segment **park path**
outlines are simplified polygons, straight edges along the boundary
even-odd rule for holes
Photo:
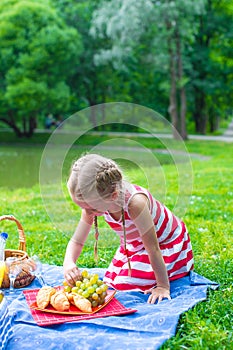
[[[191,141],[191,139],[213,141],[220,141],[232,143],[233,141],[233,119],[228,126],[228,127],[222,135],[216,136],[198,135],[188,135],[188,137]]]
[[[217,136],[209,135],[195,135],[189,134],[188,137],[189,140],[199,140],[214,141],[218,141],[230,143],[233,143],[233,118],[232,120],[225,132],[221,135],[215,135]],[[150,133],[152,134],[145,133],[123,132],[124,136],[127,137],[133,136],[140,137],[150,138],[153,137],[169,138],[173,138],[172,134],[156,134]],[[108,132],[100,131],[102,132],[93,131],[95,132],[90,132],[90,134],[98,136],[99,135],[118,136],[122,136],[122,132]],[[50,133],[52,134],[55,129],[49,129],[51,130],[43,129],[37,129],[36,128],[35,133]],[[12,129],[4,128],[5,129],[0,129],[1,132],[12,132]],[[64,133],[70,133],[70,131],[66,131],[61,128],[59,131],[61,134]]]
[[[188,137],[189,140],[199,140],[214,141],[218,141],[230,143],[233,143],[233,118],[232,120],[225,132],[221,135],[215,135],[217,136],[211,135],[195,135],[189,134]],[[155,136],[163,138],[163,137],[168,138],[173,138],[172,134],[156,134],[150,133],[152,134],[136,133],[129,133],[125,132],[124,134],[127,138],[127,134],[128,136],[132,136],[150,138]],[[97,134],[95,135],[102,134],[100,135],[119,136],[123,133],[119,132],[91,132],[92,135]]]
[[[225,131],[224,135],[225,137],[229,137],[229,138],[233,139],[233,119],[232,121],[229,125],[227,130]]]

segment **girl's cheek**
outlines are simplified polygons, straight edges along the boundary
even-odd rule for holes
[[[89,209],[87,210],[86,208],[86,212],[89,216],[90,215],[94,214],[94,210]]]

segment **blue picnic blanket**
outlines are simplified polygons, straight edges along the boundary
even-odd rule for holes
[[[123,316],[113,316],[93,319],[80,322],[67,323],[46,327],[41,327],[37,325],[33,319],[21,289],[16,291],[14,295],[6,294],[13,325],[13,335],[8,342],[6,350],[30,349],[43,350],[62,350],[70,348],[77,350],[81,349],[90,350],[95,350],[99,349],[104,350],[132,350],[153,350],[158,349],[166,340],[175,335],[180,315],[191,308],[199,302],[207,299],[207,289],[210,288],[214,289],[218,288],[218,284],[192,271],[189,276],[180,279],[176,281],[171,282],[171,294],[172,300],[164,300],[158,304],[150,304],[146,303],[148,296],[138,292],[117,292],[115,297],[126,307],[137,309],[135,313]],[[63,280],[62,266],[54,266],[43,264],[44,272],[44,277],[46,282],[53,286],[61,285]],[[92,273],[98,273],[101,278],[104,274],[104,269],[95,268],[88,270]],[[36,279],[32,284],[25,289],[32,289],[41,287]]]

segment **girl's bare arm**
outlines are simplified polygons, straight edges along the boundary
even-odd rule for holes
[[[87,215],[86,211],[82,210],[81,218],[76,229],[67,246],[67,247],[63,264],[64,276],[68,284],[72,286],[74,285],[76,281],[80,279],[81,273],[76,264],[76,262],[82,251],[82,249],[89,233],[93,222],[93,216]]]
[[[144,246],[148,253],[151,265],[155,274],[157,283],[156,288],[145,292],[148,293],[152,293],[149,297],[148,302],[153,303],[158,299],[159,302],[164,298],[170,299],[170,285],[165,264],[163,259],[157,238],[155,230],[155,226],[150,213],[149,208],[148,200],[146,196],[142,194],[136,194],[132,199],[129,206],[129,212],[131,217],[139,231],[143,242]]]

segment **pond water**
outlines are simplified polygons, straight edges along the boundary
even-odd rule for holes
[[[30,145],[0,145],[0,187],[6,187],[10,189],[23,188],[29,188],[39,183],[40,179],[40,169],[44,146]],[[90,147],[91,151],[96,153],[100,153],[106,156],[114,159],[122,166],[124,170],[131,170],[138,167],[148,165],[146,153],[133,150],[134,149],[118,149],[116,146],[115,149],[107,147],[105,150],[101,150]],[[70,149],[65,156],[64,162],[59,165],[56,161],[59,157],[60,152],[59,147],[53,147],[53,154],[50,154],[43,163],[43,174],[47,172],[51,174],[50,179],[51,183],[53,180],[53,173],[56,178],[56,174],[62,166],[62,175],[65,180],[69,173],[70,166],[73,160],[78,158],[82,153],[88,151],[88,147],[83,148],[77,146]],[[171,159],[166,155],[157,154],[156,156],[157,166],[166,163],[171,163]]]
[[[39,183],[40,171],[40,167],[42,156],[44,150],[44,146],[26,145],[28,146],[16,145],[9,145],[11,146],[0,145],[0,187],[7,187],[8,189],[25,188],[29,188]],[[67,162],[66,160],[67,165],[64,170],[68,175],[71,159],[69,163],[70,158],[68,154]],[[54,167],[54,164],[48,164],[48,171],[50,171],[50,167]],[[53,162],[56,163],[56,158]]]
[[[43,149],[42,147],[37,147],[25,146],[18,145],[4,146],[0,145],[0,187],[6,187],[12,189],[23,187],[31,187],[36,184],[39,180],[39,169],[41,156]]]

